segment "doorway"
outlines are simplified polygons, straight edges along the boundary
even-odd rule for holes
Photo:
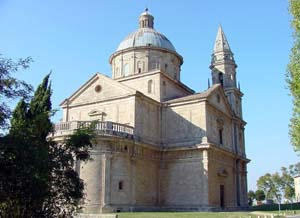
[[[224,185],[220,185],[220,206],[223,210],[224,208]]]

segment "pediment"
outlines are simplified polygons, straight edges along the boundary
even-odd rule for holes
[[[98,110],[93,110],[89,112],[88,115],[91,116],[106,116],[106,113],[102,111]]]
[[[226,169],[224,168],[219,168],[217,174],[219,175],[217,176],[223,177],[227,177],[228,175],[228,173]]]
[[[230,116],[234,115],[233,114],[230,105],[222,87],[219,84],[218,87],[217,87],[209,94],[208,99],[209,104],[226,114]]]
[[[89,80],[84,84],[73,94],[68,98],[62,102],[60,106],[64,107],[68,105],[70,106],[75,105],[87,104],[116,98],[135,94],[137,91],[124,85],[102,74],[97,73]],[[95,114],[102,112],[96,111],[91,112]]]

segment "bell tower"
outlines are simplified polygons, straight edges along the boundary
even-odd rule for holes
[[[236,76],[236,70],[237,66],[234,59],[234,56],[230,48],[229,44],[227,40],[224,32],[221,26],[219,26],[216,39],[214,46],[211,63],[210,67],[212,76],[212,84],[221,84],[224,90],[232,109],[237,117],[243,118],[242,117],[241,98],[243,95],[237,87]]]
[[[225,88],[236,88],[236,70],[237,66],[235,62],[233,54],[231,50],[228,42],[221,26],[219,26],[219,27],[214,47],[213,51],[211,64],[210,68],[212,71],[212,80],[213,84],[215,84],[219,83]]]

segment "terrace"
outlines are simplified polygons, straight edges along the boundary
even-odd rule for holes
[[[66,136],[71,134],[77,129],[85,127],[89,127],[93,125],[94,130],[97,135],[116,136],[131,139],[135,138],[134,137],[134,128],[128,125],[118,123],[109,121],[70,121],[68,122],[60,122],[56,124],[54,124],[54,132],[52,135],[52,137]]]

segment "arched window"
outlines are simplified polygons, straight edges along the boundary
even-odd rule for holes
[[[129,65],[127,62],[124,66],[123,73],[124,71],[124,76],[128,76],[129,74]]]
[[[219,81],[222,86],[223,86],[223,73],[219,73],[218,77],[219,75]]]
[[[150,80],[148,82],[148,93],[152,93],[153,91],[153,82],[154,81]]]

